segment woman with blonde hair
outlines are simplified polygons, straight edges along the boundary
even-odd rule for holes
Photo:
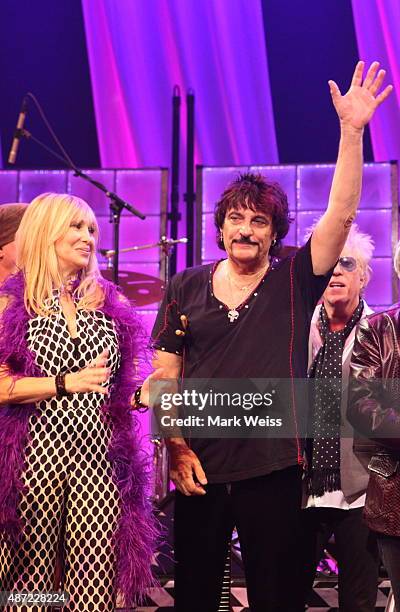
[[[55,571],[59,550],[63,559],[62,589],[70,596],[66,609],[83,611],[114,611],[117,590],[123,593],[126,605],[138,600],[151,581],[150,568],[155,532],[148,501],[146,460],[138,446],[135,424],[131,418],[130,403],[135,384],[133,364],[139,353],[141,327],[127,300],[109,283],[100,276],[96,255],[98,227],[94,214],[86,202],[74,196],[47,193],[36,197],[28,207],[17,234],[18,272],[1,287],[0,352],[0,591],[51,592],[55,587]]]

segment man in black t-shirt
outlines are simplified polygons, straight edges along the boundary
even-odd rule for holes
[[[329,82],[333,102],[342,126],[339,153],[327,209],[307,244],[292,257],[279,261],[273,257],[289,227],[288,199],[279,186],[251,173],[243,174],[227,188],[215,209],[218,245],[227,252],[227,258],[214,265],[190,269],[176,275],[169,285],[153,331],[154,344],[157,351],[156,367],[164,378],[233,379],[280,378],[292,380],[306,376],[308,334],[312,312],[329,279],[331,271],[342,249],[359,203],[362,172],[362,134],[377,106],[390,94],[391,86],[378,95],[385,75],[376,62],[371,65],[363,82],[363,62],[358,62],[349,91],[343,97],[334,81]],[[294,401],[287,409],[294,433],[293,437],[274,439],[187,439],[177,436],[167,440],[171,464],[171,477],[176,486],[175,513],[175,610],[182,612],[217,612],[225,560],[233,527],[238,529],[250,607],[253,612],[293,612],[304,608],[295,587],[287,589],[284,569],[290,557],[296,573],[296,541],[301,492],[302,445],[298,431],[296,408]]]

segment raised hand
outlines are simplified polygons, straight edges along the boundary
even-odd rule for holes
[[[108,356],[108,350],[104,350],[90,365],[75,373],[70,373],[65,376],[65,386],[68,393],[75,393],[96,392],[105,395],[108,393],[108,388],[101,385],[103,383],[107,381],[110,376],[110,369],[106,367]]]
[[[392,85],[388,85],[381,93],[378,93],[383,83],[385,76],[385,70],[379,70],[379,62],[373,62],[369,68],[364,81],[363,82],[364,62],[360,60],[356,66],[350,87],[346,94],[342,96],[338,86],[334,81],[330,80],[329,83],[333,103],[342,125],[361,130],[371,119],[376,109],[389,95],[393,89]]]

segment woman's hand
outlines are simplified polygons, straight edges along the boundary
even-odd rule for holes
[[[105,350],[90,365],[75,373],[70,373],[65,376],[65,388],[68,393],[75,393],[96,392],[105,395],[108,393],[108,387],[101,386],[110,376],[111,370],[106,367],[108,356],[108,350]]]

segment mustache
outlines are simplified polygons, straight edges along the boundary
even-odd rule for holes
[[[252,245],[257,246],[258,244],[257,242],[253,242],[249,237],[243,236],[239,239],[236,239],[231,242],[234,243],[241,244]]]

